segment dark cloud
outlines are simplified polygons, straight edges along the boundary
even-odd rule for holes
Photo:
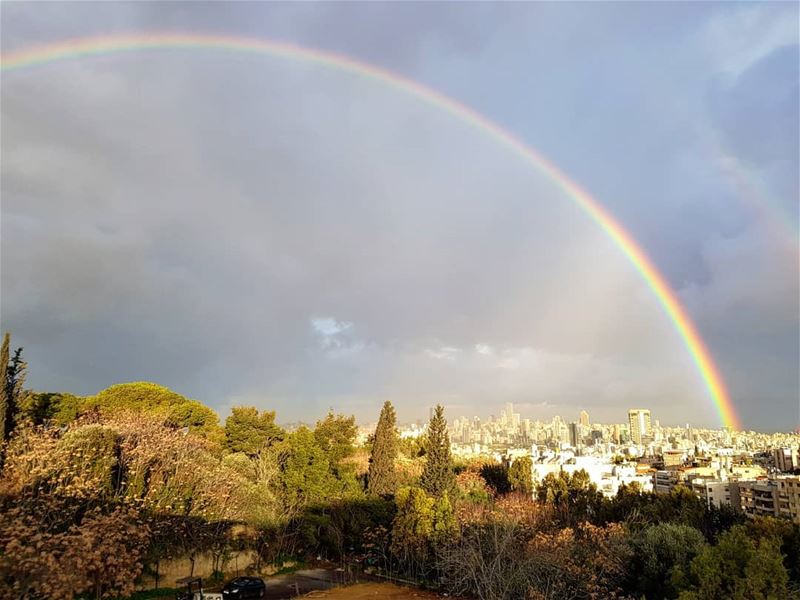
[[[88,393],[121,380],[154,379],[222,409],[241,401],[276,408],[287,418],[313,418],[332,405],[369,421],[384,397],[397,399],[402,418],[416,418],[437,401],[478,413],[507,400],[530,406],[533,419],[588,408],[600,419],[621,420],[628,405],[645,403],[666,422],[715,422],[712,406],[681,342],[641,279],[611,241],[544,175],[452,116],[364,79],[319,67],[264,56],[174,51],[99,57],[2,75],[2,322],[27,347],[35,386]],[[696,44],[665,60],[661,72],[631,54],[624,38],[648,20],[642,11],[599,10],[604,28],[575,19],[575,7],[470,5],[324,5],[139,3],[129,5],[49,4],[41,11],[3,6],[3,47],[82,34],[135,29],[186,29],[269,36],[341,51],[418,76],[489,112],[551,153],[630,225],[680,292],[722,366],[736,401],[755,427],[783,427],[797,397],[797,295],[796,263],[759,215],[740,206],[725,177],[707,167],[705,93],[719,72],[708,57],[683,76],[707,23],[724,23],[729,14],[704,7],[694,16],[660,7],[664,20],[641,51],[650,61],[673,35]],[[742,75],[728,92],[732,106],[777,72],[765,67],[766,75]],[[756,396],[769,402],[774,411],[752,410]]]
[[[759,167],[779,161],[789,161],[796,165],[798,161],[798,138],[800,130],[798,111],[800,104],[800,74],[798,70],[798,58],[800,54],[800,45],[788,45],[776,49],[752,65],[730,82],[718,81],[710,94],[709,114],[717,125],[728,147],[737,155]]]

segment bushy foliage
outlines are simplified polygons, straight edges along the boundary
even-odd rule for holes
[[[395,514],[395,502],[379,497],[365,496],[315,503],[305,508],[294,522],[300,533],[302,545],[298,550],[311,555],[320,555],[324,557],[339,560],[350,554],[367,554],[369,541],[366,532],[380,528],[387,532],[391,527]]]
[[[395,497],[396,505],[396,513],[392,526],[391,552],[401,567],[418,579],[425,579],[436,566],[433,560],[437,548],[451,539],[456,530],[455,516],[447,492],[438,497],[432,497],[421,487],[406,487],[399,489]]]
[[[230,415],[225,421],[225,444],[228,451],[244,453],[249,456],[256,456],[274,444],[280,441],[285,436],[285,432],[275,424],[275,411],[260,411],[253,407],[234,407]]]
[[[623,486],[615,498],[604,499],[584,471],[554,473],[532,486],[530,458],[518,458],[509,468],[492,462],[453,466],[443,409],[438,406],[423,440],[399,452],[393,407],[387,402],[370,446],[356,450],[355,418],[330,413],[314,426],[287,433],[275,424],[275,413],[236,407],[222,430],[212,410],[153,383],[116,385],[87,400],[64,394],[24,394],[22,398],[0,478],[0,597],[40,598],[113,597],[130,593],[134,580],[145,567],[157,574],[161,560],[183,556],[193,562],[201,551],[211,553],[214,571],[222,571],[232,548],[247,544],[264,560],[314,556],[347,561],[358,556],[368,566],[477,598],[571,599],[641,598],[699,600],[718,598],[783,600],[800,577],[800,526],[776,519],[749,520],[727,509],[709,509],[687,487],[662,495],[644,493],[636,486]],[[363,478],[370,449],[369,479]]]
[[[321,498],[335,499],[358,493],[356,478],[338,479],[334,470],[336,465],[332,463],[325,451],[320,447],[313,432],[306,427],[302,427],[287,435],[285,440],[276,446],[279,468],[279,479],[286,510],[293,510],[317,501]]]
[[[548,473],[536,487],[536,497],[540,503],[552,506],[555,510],[555,515],[562,526],[571,526],[583,521],[595,519],[602,507],[603,499],[595,484],[591,483],[588,473],[584,470],[579,470],[571,474],[561,470],[558,474]]]
[[[687,525],[667,522],[647,527],[634,535],[631,539],[634,567],[632,574],[631,588],[650,599],[677,598],[680,588],[685,585],[691,561],[707,546],[700,530]]]
[[[187,428],[193,433],[213,440],[218,443],[222,441],[222,430],[219,425],[217,413],[195,400],[191,400],[163,386],[149,382],[133,382],[114,385],[92,396],[82,399],[80,413],[96,411],[110,416],[120,412],[138,412],[153,416],[158,415],[163,416],[165,423],[174,427]]]
[[[466,502],[479,504],[488,503],[493,496],[493,492],[484,479],[479,473],[472,469],[468,469],[463,471],[456,476],[455,484],[454,499],[460,500]]]
[[[738,525],[721,535],[717,545],[705,547],[691,562],[688,589],[680,594],[680,600],[712,600],[720,598],[727,598],[733,600],[783,600],[788,598],[787,573],[783,566],[779,540],[771,536],[754,539],[748,536],[745,526]]]
[[[78,418],[81,407],[81,398],[68,393],[37,393],[33,392],[26,395],[21,402],[19,414],[21,420],[29,420],[35,425],[52,424],[58,426],[64,426]]]
[[[479,473],[489,487],[493,490],[495,494],[505,494],[511,492],[511,484],[509,477],[508,469],[504,464],[496,463],[488,463],[481,465]]]
[[[532,494],[534,489],[532,474],[532,459],[528,456],[516,458],[508,470],[508,477],[511,488],[513,491],[525,494]]]
[[[132,593],[136,578],[142,571],[142,558],[149,542],[149,528],[139,519],[138,512],[134,508],[118,507],[107,512],[97,508],[92,509],[59,528],[48,528],[29,506],[17,506],[0,511],[0,594],[5,598],[21,598],[36,597],[68,600],[79,594],[88,593],[97,598],[116,597]],[[50,507],[49,514],[58,507]]]

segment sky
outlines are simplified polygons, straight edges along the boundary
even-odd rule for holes
[[[450,416],[497,414],[508,401],[526,418],[546,420],[558,414],[572,421],[584,408],[595,422],[624,422],[628,407],[648,407],[663,424],[720,425],[719,416],[688,351],[650,289],[616,245],[549,177],[455,115],[362,76],[287,58],[204,49],[172,49],[83,58],[1,73],[0,200],[2,266],[0,319],[29,360],[29,387],[89,395],[120,381],[154,380],[226,413],[237,404],[278,411],[278,421],[314,421],[331,408],[372,423],[385,399],[393,400],[401,422],[427,417],[429,407],[441,402]],[[672,286],[711,351],[745,428],[788,431],[800,424],[800,289],[798,285],[798,130],[798,6],[794,3],[380,3],[8,2],[0,4],[2,53],[72,38],[120,33],[177,31],[270,39],[342,54],[420,82],[469,106],[542,153],[601,202],[639,243]]]

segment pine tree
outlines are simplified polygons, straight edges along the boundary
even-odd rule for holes
[[[370,460],[368,476],[368,490],[370,494],[383,496],[394,494],[397,485],[395,464],[398,448],[395,411],[390,401],[386,401],[383,406],[375,432]]]
[[[455,479],[446,420],[444,416],[444,410],[441,405],[437,405],[428,426],[426,441],[426,461],[420,481],[422,488],[432,496],[439,497],[453,489]]]

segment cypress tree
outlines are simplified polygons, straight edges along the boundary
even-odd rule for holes
[[[7,437],[7,423],[10,401],[7,394],[8,387],[7,383],[9,360],[10,333],[6,332],[3,338],[2,346],[0,348],[0,458],[2,457],[3,451],[3,446]]]
[[[22,348],[18,348],[14,353],[13,357],[9,360],[10,350],[10,333],[6,332],[0,350],[0,465],[2,464],[5,453],[5,444],[9,439],[14,426],[14,421],[22,394],[27,365],[22,358]]]
[[[444,410],[441,405],[437,405],[428,426],[425,448],[426,448],[426,460],[420,482],[422,488],[432,496],[439,497],[448,492],[453,488],[455,480],[449,437],[447,430],[447,422],[444,416]]]
[[[395,411],[390,401],[386,401],[382,408],[374,436],[368,474],[368,490],[370,494],[382,496],[394,494],[397,486],[395,464],[398,448]]]

